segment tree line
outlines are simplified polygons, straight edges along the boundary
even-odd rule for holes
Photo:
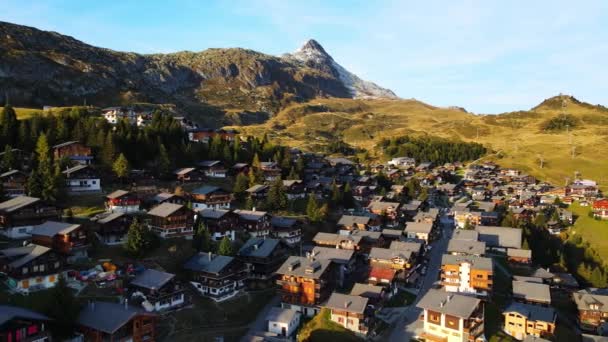
[[[428,136],[422,137],[403,136],[399,137],[386,138],[380,141],[379,145],[385,155],[391,158],[398,157],[409,157],[413,158],[418,162],[431,162],[435,164],[441,164],[462,161],[468,161],[477,159],[487,153],[487,149],[482,144],[469,142],[453,141],[441,138]]]

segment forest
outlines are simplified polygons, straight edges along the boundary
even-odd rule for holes
[[[418,162],[431,162],[437,165],[459,161],[467,161],[474,160],[479,158],[487,153],[487,149],[482,144],[455,141],[434,137],[420,137],[405,136],[401,137],[395,137],[381,140],[379,145],[385,156],[392,158],[395,157],[409,157],[413,158]]]

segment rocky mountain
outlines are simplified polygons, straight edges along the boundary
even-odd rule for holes
[[[0,96],[7,94],[16,106],[37,107],[45,105],[67,105],[84,103],[101,106],[141,102],[160,103],[173,103],[200,121],[210,125],[245,124],[263,121],[288,104],[318,97],[352,98],[357,97],[379,97],[396,98],[395,94],[372,83],[364,81],[347,71],[334,61],[316,41],[310,41],[294,54],[278,57],[240,48],[222,49],[209,49],[199,52],[185,52],[144,55],[95,47],[68,36],[0,21]]]

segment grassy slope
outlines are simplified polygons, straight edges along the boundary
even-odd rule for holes
[[[306,149],[313,149],[324,144],[333,136],[339,136],[347,143],[373,151],[376,143],[380,138],[408,134],[428,134],[449,138],[480,142],[495,151],[502,151],[502,159],[498,160],[504,167],[517,167],[542,179],[563,185],[566,177],[573,178],[575,171],[579,171],[582,177],[594,179],[606,190],[608,162],[604,157],[608,151],[608,110],[578,102],[568,97],[566,111],[581,120],[581,125],[572,131],[572,141],[576,148],[576,155],[573,160],[567,132],[549,133],[541,130],[543,122],[561,113],[561,99],[553,99],[530,111],[492,115],[473,115],[458,110],[437,108],[414,100],[366,100],[320,99],[306,103],[289,106],[263,125],[237,127],[246,134],[259,134],[268,133],[270,137],[286,144]],[[544,158],[544,168],[539,167],[539,154]]]
[[[573,203],[569,208],[577,218],[576,222],[571,230],[573,234],[580,234],[584,240],[590,242],[597,251],[603,258],[608,259],[608,221],[602,221],[596,220],[588,216],[591,207],[582,207],[577,203]]]

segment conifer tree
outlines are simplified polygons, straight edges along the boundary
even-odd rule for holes
[[[80,309],[78,301],[71,288],[67,286],[67,282],[63,276],[60,276],[55,286],[50,290],[50,294],[48,296],[48,301],[45,305],[44,313],[52,319],[49,323],[51,332],[56,339],[61,340],[72,336]]]
[[[111,132],[109,131],[106,136],[105,141],[102,148],[101,159],[102,163],[108,167],[108,169],[111,168],[115,160],[116,154],[116,149],[114,145],[114,140]]]
[[[319,209],[317,201],[314,194],[311,194],[308,201],[306,211],[308,217],[311,222],[318,222],[320,218],[319,217]]]
[[[213,246],[213,242],[209,231],[204,223],[200,222],[195,233],[193,240],[193,248],[200,252],[212,252]]]
[[[283,187],[283,183],[281,177],[277,177],[273,182],[270,187],[267,198],[267,207],[270,209],[278,210],[286,208],[288,204],[288,199]]]
[[[233,191],[238,200],[242,200],[241,201],[245,198],[246,194],[246,190],[248,189],[249,185],[249,178],[245,175],[243,173],[239,173],[236,178],[235,183],[233,189]]]
[[[218,248],[218,253],[219,255],[228,256],[232,256],[234,253],[232,245],[232,243],[228,237],[224,236],[221,241]]]
[[[125,248],[131,255],[136,256],[142,256],[148,244],[146,240],[146,234],[145,227],[137,220],[139,219],[134,219],[132,223],[129,228],[127,235],[127,240],[125,244]]]
[[[128,175],[129,171],[129,165],[128,161],[122,152],[113,164],[112,168],[114,172],[118,178],[123,179]]]
[[[164,144],[160,144],[159,148],[158,163],[158,168],[159,176],[163,177],[169,174],[171,166],[171,162],[169,158],[169,156],[165,147]]]
[[[7,171],[15,168],[16,166],[16,157],[14,153],[13,152],[13,147],[7,144],[4,150],[4,154],[1,162],[0,163],[0,169],[4,171]]]

